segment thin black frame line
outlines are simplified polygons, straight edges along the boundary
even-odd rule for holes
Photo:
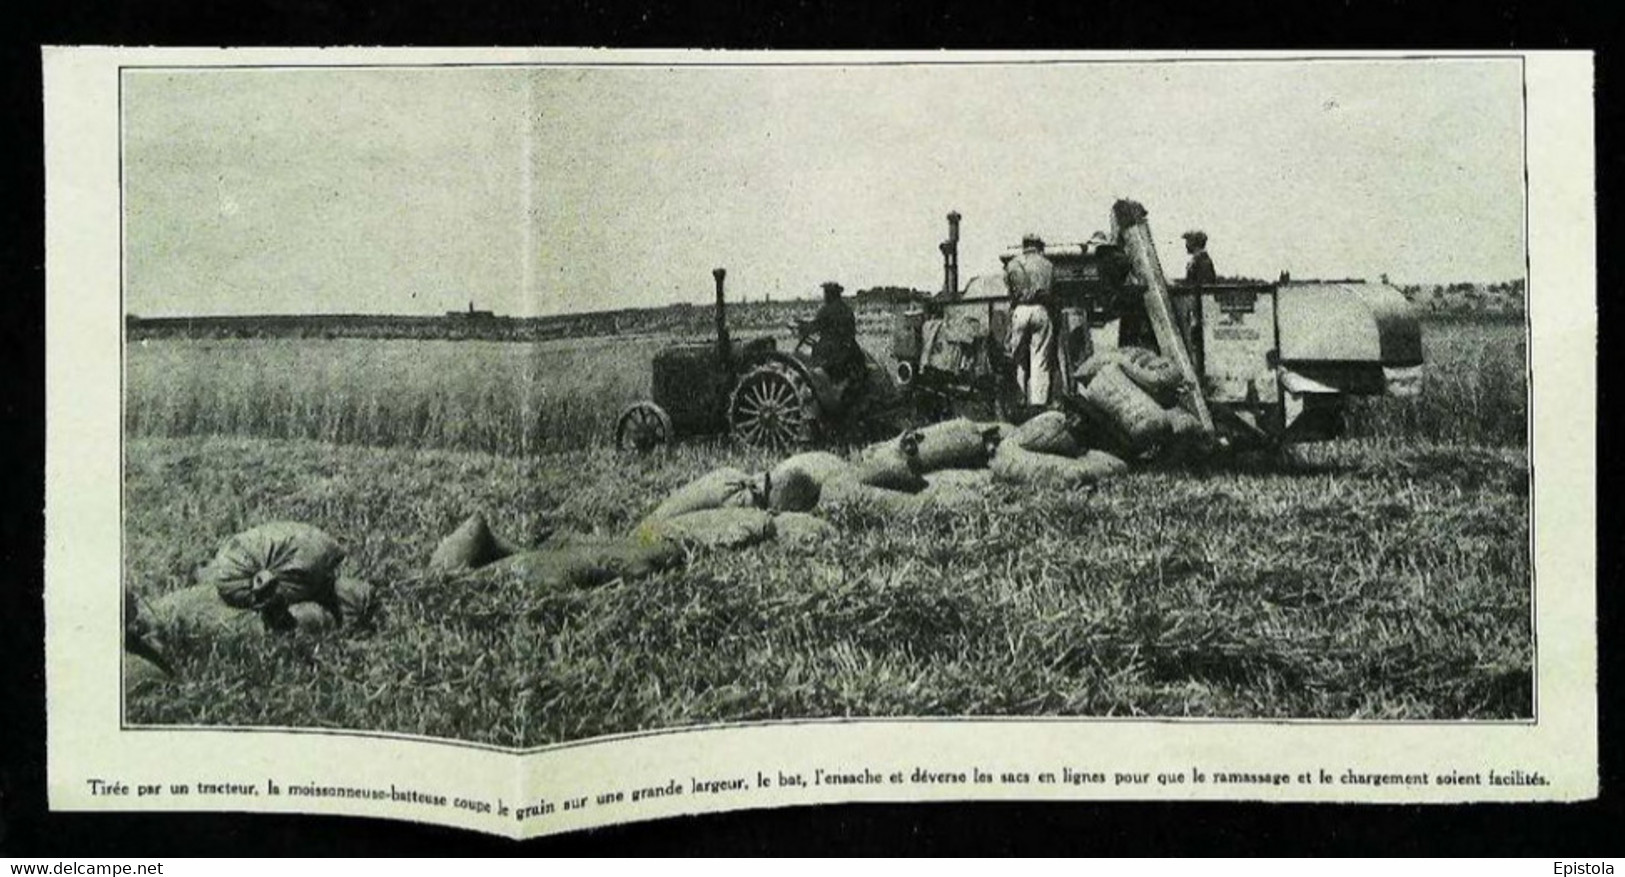
[[[1238,717],[1108,716],[955,716],[807,718],[714,723],[634,731],[526,748],[374,730],[251,726],[135,725],[125,715],[123,686],[120,678],[120,731],[138,732],[269,733],[312,734],[392,739],[526,755],[659,735],[782,725],[951,722],[1130,723],[1307,727],[1348,725],[1363,727],[1527,727],[1539,725],[1539,653],[1535,626],[1537,593],[1534,554],[1534,516],[1533,365],[1529,350],[1532,334],[1529,313],[1529,214],[1527,54],[1518,51],[1504,54],[1275,58],[1103,59],[1000,61],[954,61],[754,64],[710,63],[459,63],[323,65],[122,65],[117,66],[120,212],[119,274],[121,311],[125,300],[124,197],[124,72],[157,70],[194,71],[261,69],[374,69],[407,70],[441,68],[706,67],[744,67],[766,69],[776,67],[1062,65],[1172,63],[1178,64],[1313,61],[1327,62],[1438,59],[1514,60],[1519,61],[1523,118],[1522,147],[1524,168],[1526,397],[1529,407],[1525,460],[1531,481],[1527,520],[1530,562],[1532,685],[1531,717],[1524,719],[1450,720],[1341,719],[1311,718],[1266,719]],[[124,501],[125,468],[124,375],[127,340],[121,312],[119,347],[121,357],[120,486],[119,500],[121,579],[125,552]]]
[[[183,71],[222,69],[251,70],[331,69],[338,70],[383,69],[411,70],[437,68],[627,68],[750,68],[955,67],[1188,64],[1324,63],[1439,60],[1523,60],[1527,52],[1509,51],[1444,54],[1440,53],[1245,57],[1069,58],[943,59],[847,60],[747,61],[690,61],[676,58],[660,61],[564,61],[410,62],[365,63],[361,62],[257,64],[189,64],[133,63],[120,65],[120,70]],[[687,50],[606,50],[627,53]],[[517,48],[510,51],[549,51]],[[311,51],[348,51],[316,48]]]
[[[1520,56],[1520,78],[1522,113],[1523,196],[1525,284],[1524,289],[1524,322],[1526,401],[1526,420],[1525,424],[1529,485],[1525,500],[1526,516],[1526,539],[1529,562],[1530,586],[1529,630],[1532,661],[1531,684],[1531,714],[1538,726],[1540,713],[1540,681],[1538,557],[1535,544],[1536,522],[1536,457],[1534,449],[1537,398],[1535,391],[1533,362],[1531,237],[1530,230],[1530,186],[1528,125],[1529,107],[1527,76],[1527,56]]]

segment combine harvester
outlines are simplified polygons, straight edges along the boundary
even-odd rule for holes
[[[1323,281],[1224,282],[1193,287],[1169,284],[1159,262],[1143,206],[1125,199],[1112,206],[1112,234],[1098,234],[1086,243],[1047,247],[1045,254],[1055,266],[1052,312],[1058,339],[1051,398],[1062,408],[1087,417],[1076,372],[1091,355],[1122,346],[1147,347],[1171,361],[1183,377],[1176,400],[1212,445],[1261,448],[1340,437],[1349,396],[1414,395],[1419,389],[1423,356],[1419,326],[1405,298],[1390,285],[1353,280]],[[962,414],[1019,421],[1024,418],[1006,351],[1011,303],[1003,272],[979,276],[960,287],[958,273],[959,213],[949,213],[949,238],[940,245],[944,267],[944,288],[930,304],[901,315],[892,336],[897,378],[910,405],[928,420]]]

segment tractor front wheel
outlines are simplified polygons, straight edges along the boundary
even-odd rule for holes
[[[782,362],[769,362],[754,369],[741,378],[731,396],[729,408],[729,422],[734,436],[748,444],[761,447],[784,448],[803,446],[814,442],[818,431],[818,407],[813,387],[806,377],[792,367]]]
[[[658,405],[651,401],[640,401],[629,406],[618,416],[615,432],[616,448],[623,451],[631,450],[641,453],[671,443],[674,432],[669,415]]]

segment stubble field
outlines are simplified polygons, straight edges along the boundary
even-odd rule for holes
[[[314,640],[165,631],[178,680],[132,694],[127,717],[138,723],[345,727],[532,746],[647,728],[790,717],[937,715],[1193,716],[1436,719],[1528,717],[1532,711],[1524,344],[1521,324],[1424,323],[1430,372],[1421,398],[1372,400],[1355,411],[1349,441],[1301,447],[1287,461],[1242,458],[1198,469],[1142,468],[1089,492],[992,490],[977,505],[894,516],[856,503],[829,512],[843,538],[807,557],[766,546],[699,556],[685,569],[588,590],[531,593],[479,588],[422,571],[435,542],[472,511],[483,511],[498,532],[524,542],[550,529],[624,533],[670,489],[720,464],[761,469],[769,457],[720,442],[694,442],[636,462],[605,447],[616,411],[647,392],[648,357],[671,339],[605,339],[540,345],[409,341],[151,341],[128,348],[125,541],[128,585],[145,598],[188,585],[226,535],[265,520],[301,519],[331,532],[350,550],[346,568],[380,586],[385,614],[376,633]]]

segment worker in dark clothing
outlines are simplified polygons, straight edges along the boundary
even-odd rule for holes
[[[1204,231],[1192,230],[1183,234],[1188,255],[1191,257],[1188,264],[1185,279],[1186,285],[1199,285],[1217,283],[1217,277],[1213,262],[1206,251],[1207,237]]]
[[[811,321],[801,324],[802,336],[817,335],[812,352],[813,363],[823,368],[832,381],[842,385],[864,372],[863,355],[857,341],[856,319],[852,309],[840,298],[844,288],[838,283],[828,282],[822,284],[825,301]]]
[[[1183,286],[1198,287],[1217,283],[1217,275],[1211,258],[1206,251],[1207,237],[1202,230],[1190,230],[1183,234],[1187,252],[1190,256]],[[1202,334],[1200,330],[1200,311],[1199,300],[1196,295],[1179,295],[1174,297],[1175,317],[1189,353],[1199,361],[1202,355]]]

